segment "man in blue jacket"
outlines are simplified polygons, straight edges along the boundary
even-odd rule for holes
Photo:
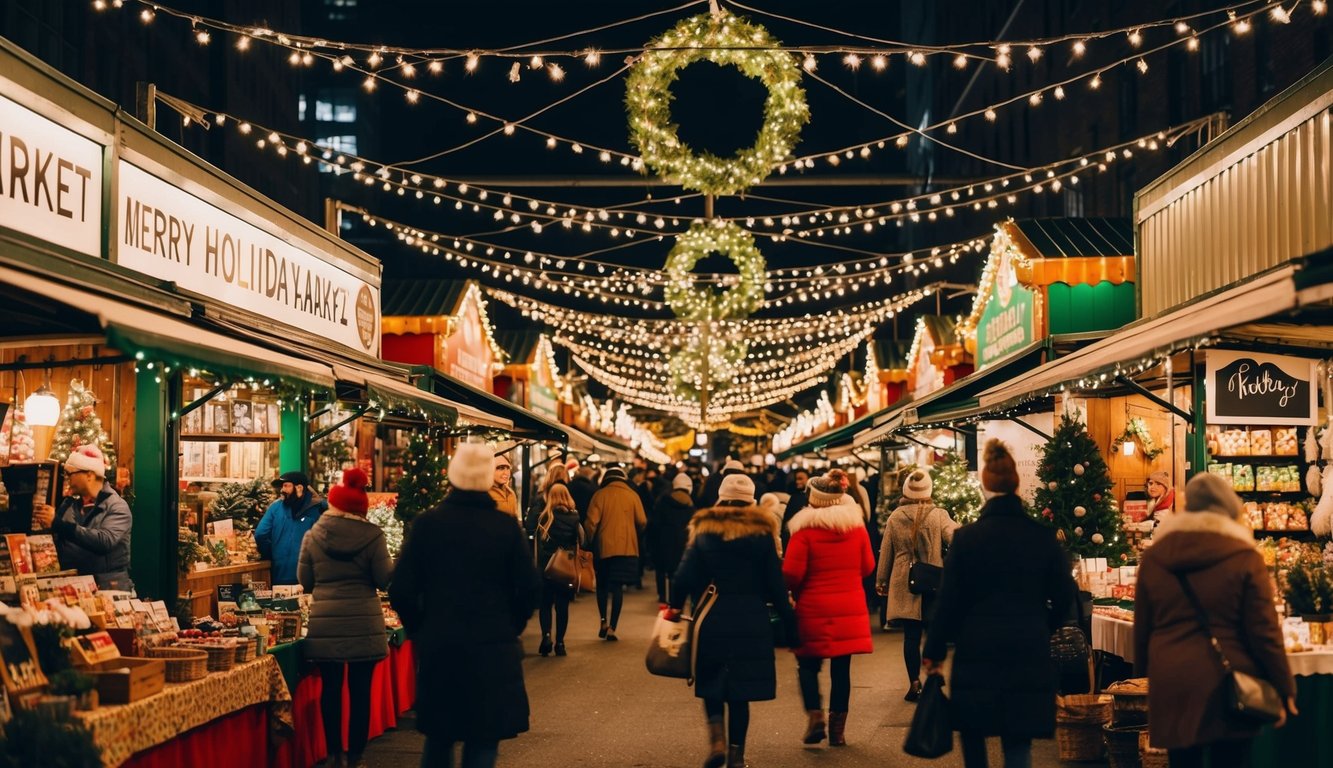
[[[311,489],[308,477],[300,471],[289,471],[272,482],[279,496],[266,510],[255,531],[255,541],[261,557],[271,561],[272,585],[298,584],[297,567],[303,538],[327,508],[327,502]]]

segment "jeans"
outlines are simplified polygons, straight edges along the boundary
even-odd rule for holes
[[[1005,768],[1031,768],[1031,739],[1002,736],[1001,741]],[[988,760],[985,736],[967,732],[963,732],[961,736],[964,764],[965,768],[988,768]]]
[[[559,585],[549,580],[543,579],[542,585],[541,604],[539,611],[539,620],[541,631],[544,636],[550,636],[552,629],[552,612],[555,618],[555,642],[564,642],[569,620],[569,605],[572,595],[570,591]]]
[[[829,712],[848,712],[850,691],[850,654],[830,659],[830,673],[831,683],[829,705]],[[818,676],[824,660],[818,657],[798,657],[798,678],[805,710],[822,710]]]
[[[1239,739],[1216,742],[1180,749],[1167,750],[1170,768],[1204,768],[1206,755],[1210,768],[1237,768],[1248,767],[1251,762],[1252,741],[1248,739]]]
[[[317,662],[322,684],[321,711],[328,754],[333,755],[342,752],[342,695],[345,671],[347,683],[349,707],[349,719],[347,739],[347,753],[355,758],[363,755],[368,739],[371,684],[376,661],[361,661],[357,662]]]
[[[459,768],[495,768],[498,753],[498,742],[464,742]],[[422,755],[421,768],[454,768],[453,755],[456,742],[442,740],[437,738],[426,737]]]

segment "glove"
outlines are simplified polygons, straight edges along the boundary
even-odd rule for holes
[[[671,622],[676,622],[680,621],[682,614],[681,609],[669,608],[670,607],[663,609],[660,615],[664,619]]]

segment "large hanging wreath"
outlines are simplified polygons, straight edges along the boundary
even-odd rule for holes
[[[627,85],[630,137],[645,162],[655,173],[688,189],[714,195],[733,194],[759,183],[777,166],[789,158],[803,126],[809,121],[809,110],[800,84],[801,72],[794,58],[762,27],[724,11],[687,18],[652,42],[628,74]],[[682,68],[705,59],[720,66],[732,65],[748,76],[762,81],[769,93],[764,106],[765,121],[753,145],[730,158],[720,158],[708,152],[696,154],[678,137],[678,127],[671,119],[672,86]]]
[[[717,221],[711,222],[695,221],[688,230],[677,237],[676,243],[668,255],[665,270],[668,282],[664,290],[665,300],[679,318],[689,321],[725,320],[744,318],[759,308],[763,299],[766,263],[751,234],[734,223]],[[727,256],[736,266],[739,273],[734,280],[727,278],[717,291],[710,287],[696,285],[691,271],[698,261],[712,252]]]
[[[1152,461],[1165,452],[1164,448],[1158,446],[1145,421],[1140,417],[1132,417],[1127,420],[1125,431],[1113,441],[1112,450],[1117,452],[1126,442],[1137,441],[1142,447],[1144,456],[1147,461]]]
[[[748,351],[748,345],[744,342],[731,342],[715,340],[706,345],[698,342],[684,346],[673,355],[668,364],[668,371],[677,394],[687,399],[698,401],[703,382],[704,356],[708,354],[708,391],[713,394],[726,390],[733,384]]]

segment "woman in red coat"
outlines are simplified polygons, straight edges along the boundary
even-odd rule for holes
[[[787,523],[791,536],[783,566],[784,577],[793,594],[801,645],[795,649],[801,691],[809,722],[803,743],[816,744],[825,738],[825,719],[822,709],[818,678],[824,658],[830,659],[831,685],[828,720],[829,745],[843,747],[850,692],[850,655],[869,653],[873,650],[862,582],[876,567],[861,505],[843,492],[845,473],[836,469],[808,483],[809,505]]]

